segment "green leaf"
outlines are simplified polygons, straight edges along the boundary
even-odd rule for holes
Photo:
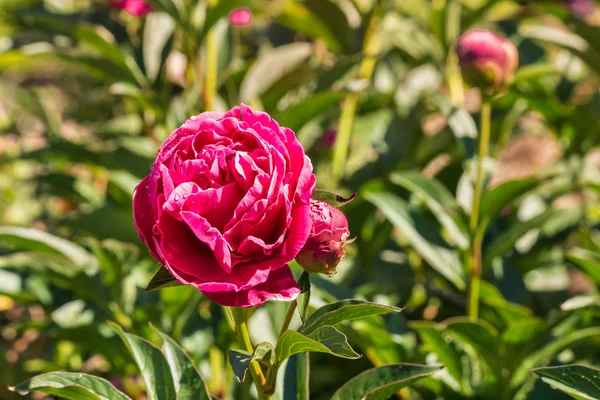
[[[240,99],[243,101],[250,101],[261,95],[277,82],[297,68],[302,63],[312,54],[312,46],[308,43],[291,43],[262,53],[251,66],[245,76],[240,87]],[[272,67],[277,65],[277,69]]]
[[[573,297],[561,304],[560,309],[564,311],[570,311],[578,309],[593,307],[600,307],[600,295],[582,295]]]
[[[4,241],[21,250],[29,250],[42,253],[58,254],[65,257],[78,267],[84,268],[86,271],[93,272],[96,268],[96,260],[82,247],[74,243],[39,230],[10,226],[0,226],[0,240]]]
[[[162,340],[162,350],[169,365],[173,379],[175,390],[177,394],[177,400],[211,400],[208,390],[198,370],[191,359],[179,345],[169,336],[160,331],[155,327],[151,325]]]
[[[445,321],[445,331],[451,334],[459,341],[472,347],[483,359],[489,367],[491,371],[496,377],[500,377],[500,359],[498,349],[498,332],[490,325],[482,321],[473,321],[469,320],[465,317],[457,317]]]
[[[276,361],[275,349],[271,343],[265,342],[261,342],[255,347],[252,357],[252,361],[257,361],[268,367],[275,365]]]
[[[562,29],[544,25],[531,25],[525,24],[520,26],[519,33],[524,37],[551,43],[565,49],[570,51],[581,59],[597,72],[600,72],[600,55],[580,36]]]
[[[75,400],[131,400],[130,398],[118,390],[108,381],[102,378],[82,373],[58,372],[48,372],[34,377],[14,387],[9,387],[10,390],[18,392],[24,395],[30,392],[41,392],[66,399]]]
[[[539,334],[543,327],[543,322],[538,319],[531,318],[515,322],[505,329],[501,336],[502,342],[513,345],[523,343],[527,343],[533,341]]]
[[[306,336],[298,332],[287,330],[279,339],[276,348],[277,360],[279,364],[294,354],[306,352],[318,352],[327,353],[339,357],[353,359],[357,359],[362,357],[352,349],[348,343],[347,338],[343,333],[331,326],[322,326],[311,334]]]
[[[410,212],[409,208],[405,201],[394,195],[389,193],[366,193],[365,198],[379,208],[384,214],[402,233],[415,249],[434,269],[451,282],[460,290],[464,290],[466,286],[463,268],[456,253],[452,250],[444,246],[438,245],[426,239],[421,233],[419,225],[415,222],[414,217]]]
[[[502,183],[496,186],[484,194],[481,202],[480,213],[482,219],[485,219],[489,222],[495,218],[505,206],[509,205],[513,200],[529,191],[538,184],[538,180],[531,178],[526,179],[513,180]]]
[[[460,209],[454,198],[445,186],[435,179],[428,179],[420,173],[415,171],[404,171],[400,173],[394,173],[390,175],[390,181],[405,188],[424,201],[427,206],[436,217],[440,223],[448,232],[452,238],[460,248],[466,248],[469,242],[467,224],[460,213]]]
[[[119,326],[109,321],[111,327],[121,338],[129,350],[140,370],[146,385],[148,400],[176,399],[175,387],[169,364],[161,350],[148,341],[138,336],[127,333]]]
[[[389,398],[400,389],[408,385],[421,379],[432,375],[443,368],[439,366],[430,366],[402,363],[376,367],[366,371],[353,378],[336,391],[331,398],[331,400],[347,400],[351,399],[372,400],[384,400]]]
[[[546,345],[540,349],[526,357],[519,365],[513,374],[510,381],[510,387],[515,390],[521,386],[528,377],[530,369],[548,364],[556,355],[565,349],[571,347],[576,343],[590,339],[597,339],[600,334],[600,328],[584,328],[559,337],[556,337]]]
[[[436,354],[438,361],[447,369],[449,374],[463,387],[468,384],[463,376],[463,366],[461,358],[463,356],[456,346],[450,339],[448,333],[443,332],[443,327],[436,323],[424,321],[418,321],[409,325],[416,331],[426,345],[430,348],[432,352]]]
[[[335,207],[340,207],[354,200],[356,196],[356,192],[350,196],[346,198],[342,196],[332,192],[324,190],[316,189],[311,199],[315,200],[319,200],[324,202]]]
[[[349,321],[370,316],[402,311],[402,309],[390,306],[382,305],[360,300],[350,299],[328,304],[318,309],[308,317],[303,327],[299,328],[300,333],[307,335],[325,325],[335,325],[345,321]]]
[[[238,349],[231,349],[228,353],[228,357],[233,370],[239,382],[243,382],[245,379],[247,371],[251,362],[255,361],[259,362],[268,367],[275,365],[277,361],[275,351],[275,349],[271,343],[263,342],[258,344],[252,354],[246,351]]]
[[[151,82],[155,81],[162,67],[165,63],[169,52],[165,50],[166,46],[173,34],[175,28],[175,24],[173,20],[168,14],[159,12],[152,12],[146,18],[143,36],[143,58],[147,76]]]
[[[531,371],[537,374],[545,382],[549,384],[556,389],[560,390],[576,399],[595,400],[600,399],[600,370],[583,365],[574,364],[556,367],[537,368]]]
[[[570,251],[567,255],[567,259],[571,262],[577,266],[591,278],[593,279],[596,284],[600,284],[600,255],[595,252],[580,248],[575,248]]]
[[[287,127],[295,131],[297,131],[314,118],[328,110],[328,108],[342,99],[343,99],[346,94],[342,92],[336,92],[328,91],[318,93],[303,101],[288,107],[281,113],[277,119],[280,125]]]
[[[548,224],[559,224],[564,220],[570,220],[575,213],[579,213],[578,209],[549,209],[541,214],[526,221],[518,221],[506,229],[493,240],[489,245],[485,247],[483,263],[484,267],[489,265],[495,257],[502,256],[512,250],[516,242],[524,235],[533,229],[542,229]]]
[[[304,271],[301,275],[298,281],[298,284],[301,290],[301,292],[296,299],[298,307],[298,311],[303,325],[304,325],[307,319],[311,293],[310,274]]]
[[[180,282],[170,274],[166,268],[160,267],[146,287],[142,291],[152,291],[164,288],[178,286],[183,284]]]
[[[230,349],[228,352],[229,361],[233,371],[239,382],[244,382],[248,368],[252,359],[252,354],[246,351],[237,349]]]

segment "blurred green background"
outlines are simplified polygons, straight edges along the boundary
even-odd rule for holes
[[[104,376],[135,399],[143,399],[143,383],[128,352],[105,322],[115,321],[131,332],[152,338],[148,321],[174,337],[195,358],[212,394],[223,399],[245,398],[248,387],[238,385],[225,357],[233,339],[220,309],[192,288],[183,287],[141,292],[158,267],[139,240],[132,223],[131,197],[135,185],[148,173],[159,145],[184,120],[205,110],[226,110],[243,102],[263,111],[295,131],[312,161],[321,188],[347,195],[357,191],[357,199],[343,207],[356,240],[333,278],[314,277],[311,305],[352,297],[405,307],[404,313],[362,320],[342,327],[363,359],[351,362],[324,355],[312,355],[311,390],[313,399],[326,399],[345,381],[371,366],[401,361],[445,365],[444,371],[399,393],[402,399],[568,399],[537,379],[530,368],[579,362],[600,367],[600,235],[600,20],[598,12],[576,17],[562,1],[412,0],[152,0],[153,13],[137,18],[103,0],[0,0],[0,399],[19,398],[5,388],[38,373],[56,370],[81,371]],[[480,318],[475,330],[462,330],[466,304],[468,224],[473,188],[473,165],[481,100],[480,93],[463,85],[453,47],[459,35],[472,28],[488,28],[504,34],[519,48],[520,66],[512,85],[493,102],[491,155],[486,161],[490,224],[484,239],[484,267]],[[252,315],[250,330],[256,341],[275,339],[287,305],[270,302]],[[227,17],[231,9],[246,5],[254,15],[251,25],[232,27]],[[350,132],[348,155],[334,158],[335,139]],[[282,399],[295,398],[293,393],[283,391]]]

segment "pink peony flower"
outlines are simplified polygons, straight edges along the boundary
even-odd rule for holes
[[[231,11],[229,15],[229,19],[231,24],[235,26],[244,26],[248,25],[252,22],[253,16],[251,10],[245,7],[237,8]]]
[[[180,282],[193,285],[214,301],[222,305],[246,307],[257,306],[268,300],[293,300],[300,291],[287,264],[297,256],[311,232],[310,198],[314,191],[315,181],[311,164],[291,129],[282,127],[266,113],[255,112],[245,104],[226,113],[206,112],[190,119],[170,135],[162,146],[150,173],[137,187],[133,198],[134,220],[140,238],[144,241],[153,257],[159,262]]]
[[[109,0],[109,3],[114,7],[125,11],[133,16],[143,16],[154,10],[151,6],[143,0]]]
[[[457,45],[457,52],[463,76],[466,82],[473,86],[484,88],[499,88],[507,82],[511,80],[518,65],[518,53],[516,48],[512,42],[505,38],[488,30],[472,30],[462,35],[459,39]]]
[[[311,233],[305,245],[296,258],[297,262],[308,272],[313,273],[324,273],[328,275],[333,275],[336,271],[336,267],[345,254],[345,247],[350,233],[348,227],[348,223],[344,214],[338,209],[322,201],[315,200],[311,200],[310,206],[312,225]]]

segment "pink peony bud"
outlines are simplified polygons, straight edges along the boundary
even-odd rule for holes
[[[457,51],[459,62],[465,81],[471,85],[483,89],[498,89],[513,78],[515,70],[518,66],[518,53],[516,48],[512,42],[505,38],[488,30],[472,30],[462,35],[459,39],[457,45]]]
[[[595,11],[595,6],[591,0],[563,0],[563,2],[570,10],[573,15],[579,18],[584,18],[594,13]]]
[[[153,9],[152,6],[142,0],[109,0],[109,3],[114,7],[125,11],[131,15],[138,17],[143,16],[154,10]]]
[[[312,222],[312,227],[310,235],[304,246],[295,259],[308,273],[324,273],[328,275],[332,275],[336,273],[336,267],[345,254],[345,247],[350,233],[348,227],[348,223],[344,214],[336,208],[322,201],[315,200],[311,200],[310,207],[310,215]]]
[[[253,16],[251,10],[245,7],[237,8],[231,11],[229,15],[229,19],[231,24],[235,26],[244,26],[248,25],[252,22]]]

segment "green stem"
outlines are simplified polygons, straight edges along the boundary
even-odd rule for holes
[[[290,303],[290,304],[286,315],[282,326],[280,332],[279,337],[281,337],[288,329],[291,322],[293,318],[294,313],[297,307],[297,301],[295,300]]]
[[[359,93],[349,93],[343,104],[338,125],[337,135],[333,150],[332,175],[335,182],[339,181],[343,176],[351,135],[355,115],[358,107]],[[376,61],[376,56],[380,48],[379,25],[380,24],[382,7],[378,7],[373,14],[366,31],[364,41],[363,52],[365,56],[360,65],[358,75],[358,80],[369,80],[373,72]]]
[[[479,134],[478,153],[475,185],[474,188],[472,210],[470,218],[470,228],[472,240],[471,247],[472,252],[471,269],[471,277],[468,301],[468,316],[474,320],[478,320],[480,283],[482,270],[482,242],[484,229],[480,229],[479,222],[479,212],[485,175],[484,163],[489,151],[491,115],[491,105],[489,101],[484,100],[481,111],[480,136]]]
[[[216,93],[218,69],[218,46],[216,34],[216,25],[209,30],[206,36],[206,57],[207,55],[206,72],[204,86],[204,106],[205,110],[213,110],[214,100]],[[218,0],[209,0],[210,7],[217,6]]]
[[[233,307],[231,308],[233,319],[235,322],[235,330],[238,342],[243,349],[250,353],[253,353],[254,349],[250,339],[249,332],[247,326],[247,314],[246,310],[238,307]],[[271,395],[265,395],[264,388],[266,384],[266,379],[259,365],[256,361],[252,361],[249,366],[250,371],[257,391],[259,400],[265,400],[270,399]]]

